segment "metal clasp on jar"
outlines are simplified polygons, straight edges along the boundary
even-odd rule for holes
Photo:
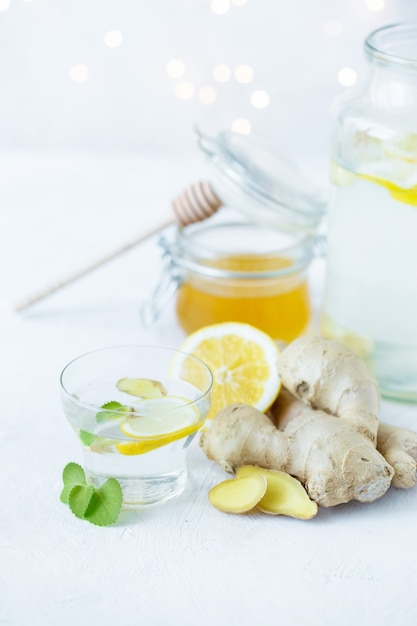
[[[141,324],[145,328],[149,328],[160,316],[163,310],[175,293],[183,280],[183,275],[176,261],[172,246],[165,237],[161,236],[158,241],[158,244],[162,250],[161,256],[164,266],[157,284],[145,300],[139,311]]]

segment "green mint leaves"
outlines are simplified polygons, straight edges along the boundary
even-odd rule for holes
[[[96,419],[98,423],[112,420],[116,420],[126,416],[128,413],[132,412],[132,408],[124,405],[116,401],[111,401],[102,405],[101,409],[96,415]]]
[[[122,491],[119,482],[113,478],[109,478],[101,487],[97,488],[86,482],[85,473],[81,466],[76,463],[68,463],[63,470],[63,480],[64,486],[60,496],[61,502],[68,504],[73,514],[80,519],[84,519],[98,526],[106,526],[116,522],[120,513],[122,505]]]
[[[79,437],[84,446],[90,446],[94,443],[97,438],[96,436],[91,433],[88,432],[80,429],[79,433]]]

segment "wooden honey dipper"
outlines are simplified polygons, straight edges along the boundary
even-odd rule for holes
[[[186,226],[196,222],[205,220],[216,212],[221,207],[222,202],[215,193],[207,181],[201,181],[187,187],[172,203],[172,208],[177,222],[182,226]]]
[[[175,220],[169,219],[145,232],[141,232],[137,237],[86,266],[22,300],[13,307],[16,312],[21,312],[96,269],[131,249],[175,222],[183,227],[203,220],[214,214],[222,204],[221,200],[216,195],[207,181],[200,181],[189,186],[177,197],[172,201],[171,206]]]

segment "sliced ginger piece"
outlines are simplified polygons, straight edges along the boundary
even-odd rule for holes
[[[116,386],[119,391],[127,393],[131,395],[145,399],[159,398],[167,395],[167,392],[161,382],[152,379],[136,378],[138,379],[124,377],[116,383]]]
[[[208,495],[210,503],[219,510],[228,513],[242,514],[251,510],[256,506],[266,493],[267,487],[267,479],[259,473],[255,474],[256,473],[238,478],[234,478],[221,482],[210,490]]]
[[[267,489],[265,494],[256,505],[257,509],[265,513],[273,515],[284,515],[306,520],[310,519],[316,515],[318,511],[318,507],[316,503],[310,499],[306,491],[300,482],[289,474],[282,471],[265,469],[256,466],[246,465],[239,468],[236,473],[236,479],[239,480],[253,476],[261,476],[265,478],[267,483]]]

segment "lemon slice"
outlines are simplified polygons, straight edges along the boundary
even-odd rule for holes
[[[120,427],[123,433],[131,438],[154,437],[171,433],[187,427],[199,421],[199,411],[194,405],[190,404],[190,400],[179,396],[167,396],[159,398],[151,399],[142,402],[138,405],[137,410],[140,415],[129,417],[120,423]]]
[[[280,391],[281,383],[277,367],[278,347],[272,338],[262,331],[250,325],[236,322],[228,322],[203,327],[188,336],[181,346],[179,350],[197,357],[208,365],[212,372],[214,381],[211,407],[207,419],[211,419],[221,408],[234,403],[244,403],[265,412],[272,404]],[[181,376],[199,388],[198,374],[193,369],[192,360],[174,359],[172,370],[175,375]],[[188,366],[188,371],[184,371]]]
[[[132,443],[124,443],[116,445],[117,451],[121,454],[130,456],[141,455],[193,434],[201,427],[200,413],[196,406],[188,404],[189,400],[182,397],[170,396],[146,401],[140,403],[140,410],[144,415],[127,418],[120,425],[122,432],[134,440]]]

